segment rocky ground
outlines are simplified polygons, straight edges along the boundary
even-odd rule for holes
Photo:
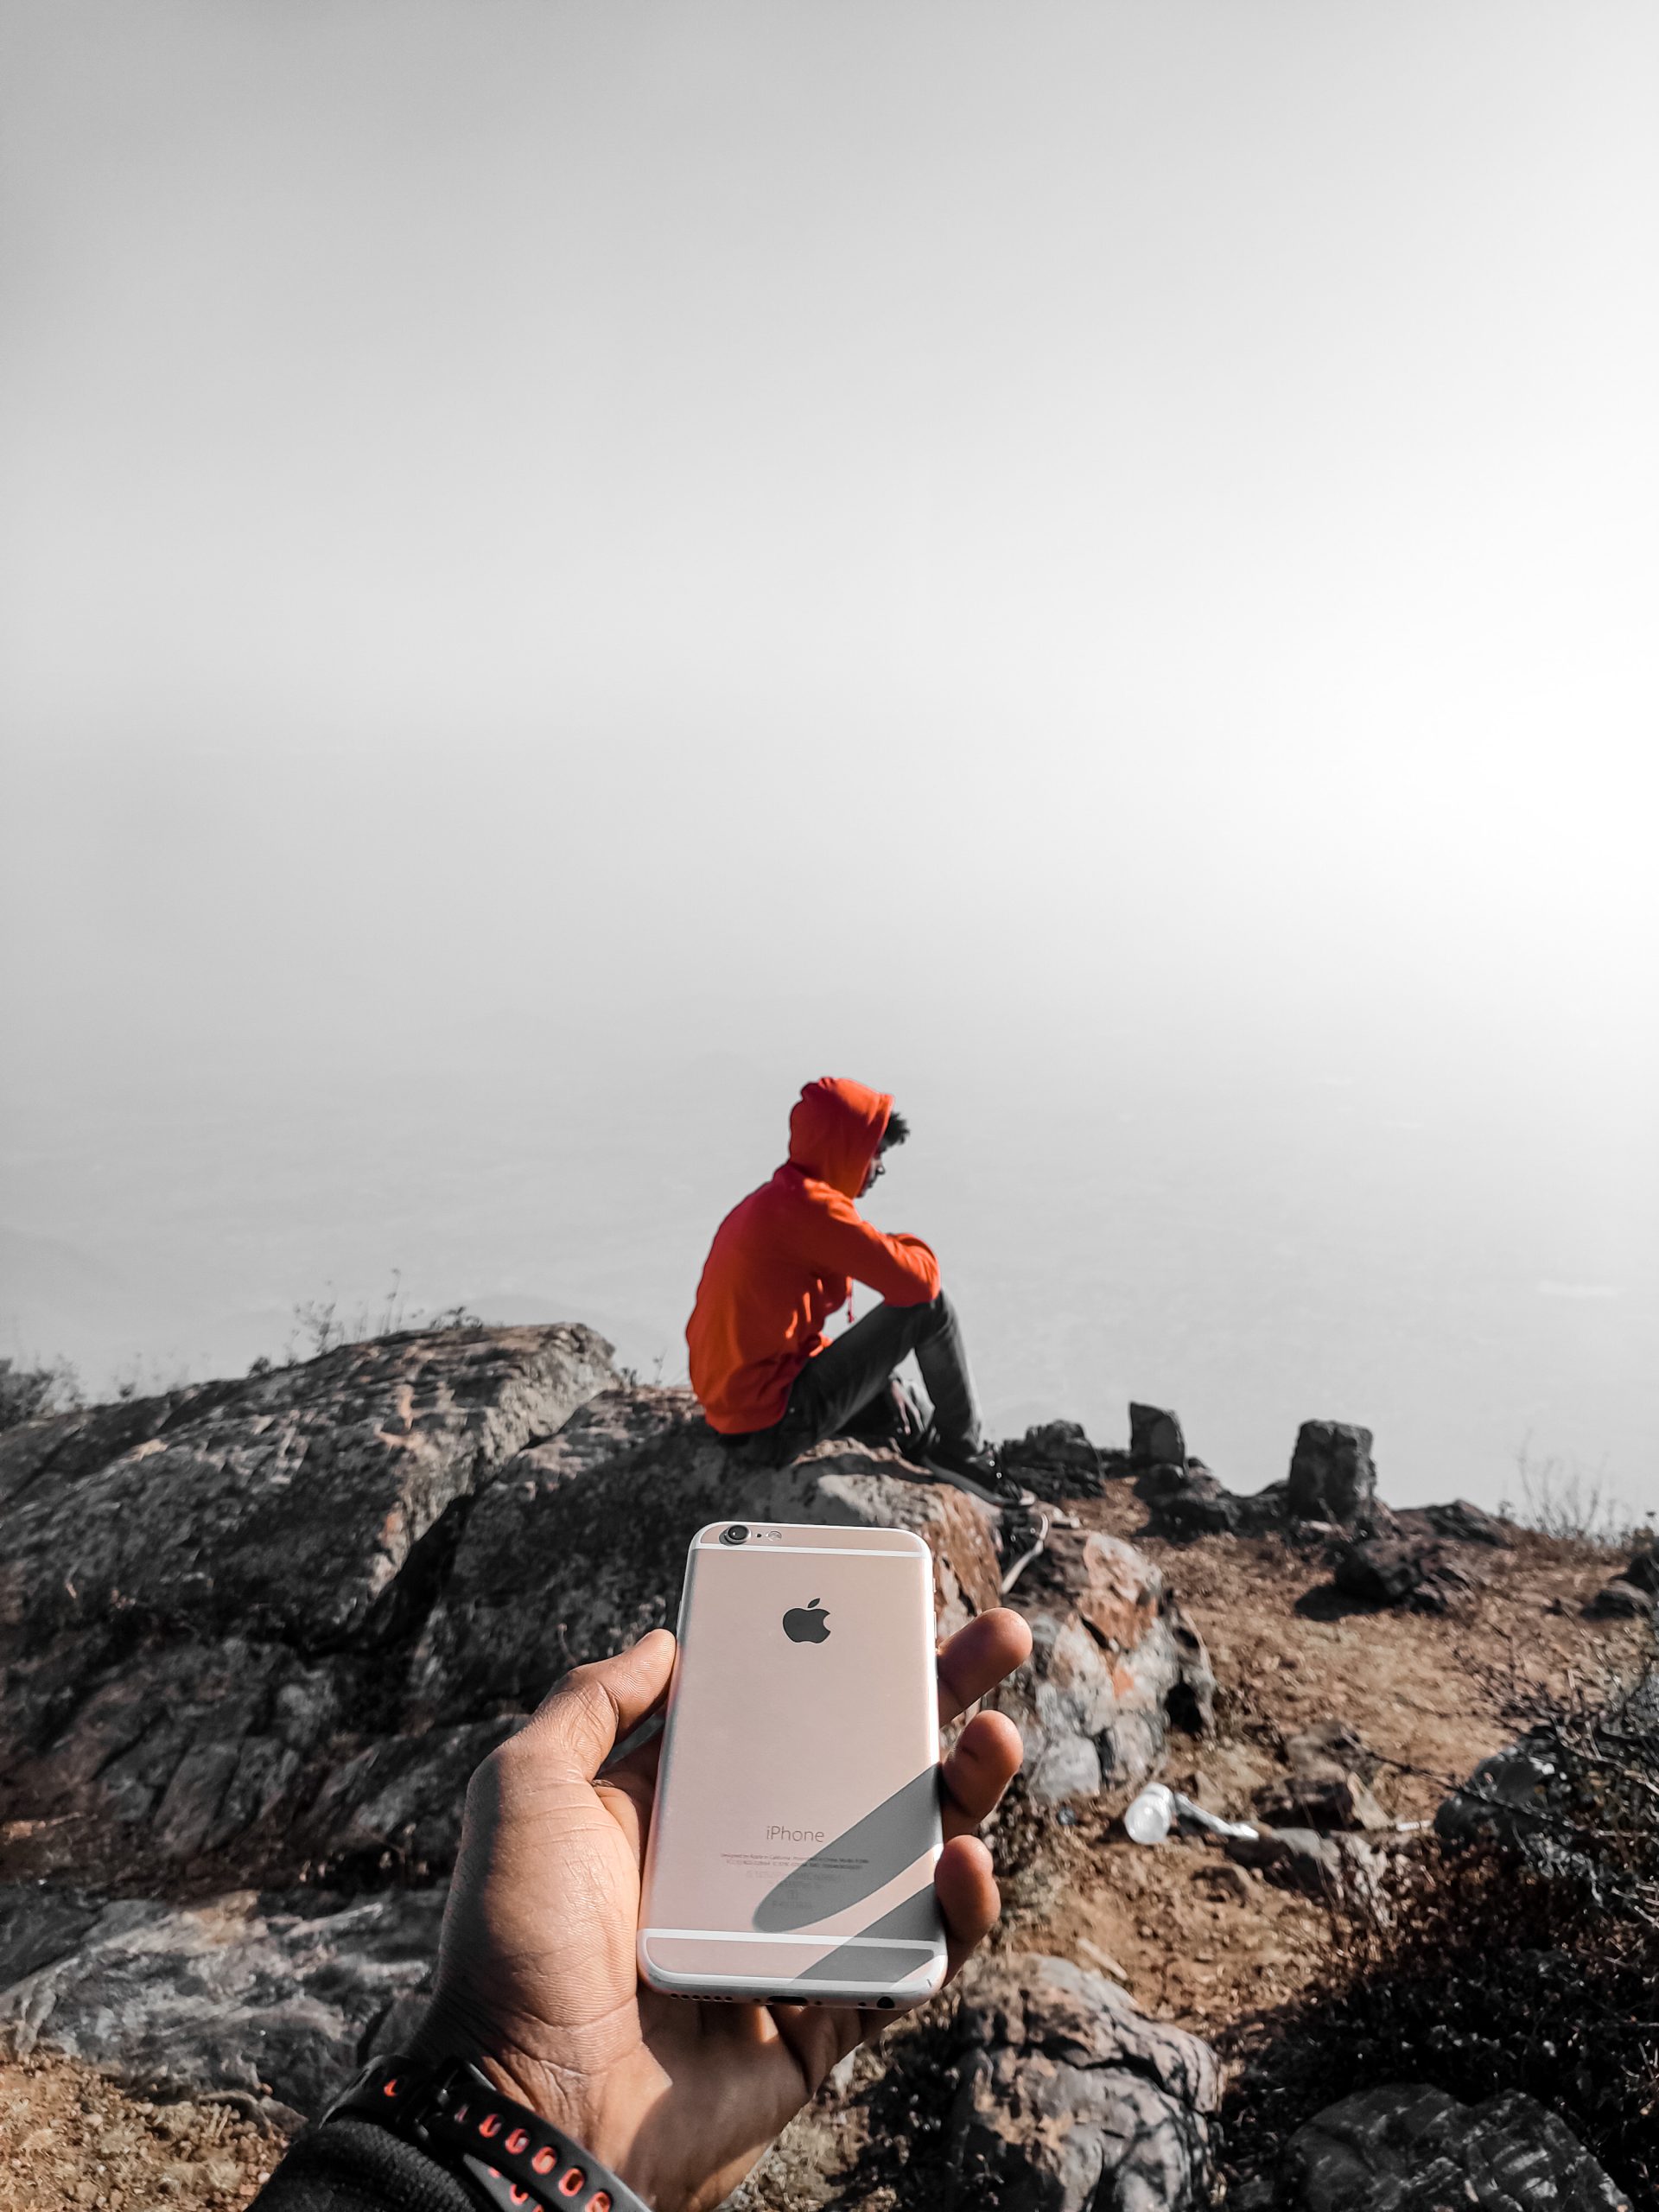
[[[1002,1564],[991,1516],[874,1446],[830,1446],[783,1474],[734,1476],[683,1394],[627,1386],[589,1332],[556,1329],[419,1332],[339,1350],[298,1368],[32,1424],[0,1437],[0,2212],[242,2205],[287,2135],[364,2054],[397,2045],[418,2009],[467,1773],[563,1669],[671,1614],[688,1535],[715,1516],[904,1522],[928,1536],[945,1624],[994,1600]],[[1418,1836],[1454,1783],[1512,1738],[1518,1688],[1634,1672],[1651,1643],[1651,1592],[1593,1548],[1498,1528],[1478,1514],[1393,1515],[1376,1499],[1365,1432],[1310,1423],[1278,1493],[1235,1501],[1188,1455],[1171,1417],[1135,1408],[1129,1452],[1099,1452],[1058,1428],[1030,1442],[1029,1478],[1076,1516],[1014,1592],[1033,1623],[1035,1661],[1003,1699],[1026,1737],[1030,1786],[1000,1828],[1008,1909],[997,1947],[959,1997],[855,2060],[746,2193],[755,2207],[1033,2204],[1141,2212],[1199,2204],[1211,2183],[1224,2067],[1329,1960],[1333,1899]],[[1469,2113],[1431,2097],[1406,2109],[1332,2108],[1286,2166],[1285,2207],[1408,2205],[1417,2196],[1318,2194],[1345,2159],[1383,2186],[1390,2160],[1551,2173],[1560,2204],[1618,2204],[1555,2143],[1538,2107]],[[1215,1813],[1271,1827],[1271,1847],[1128,1840],[1121,1812],[1154,1773]]]

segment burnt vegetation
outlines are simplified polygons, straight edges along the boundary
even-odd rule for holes
[[[1228,2166],[1236,2180],[1272,2173],[1288,2136],[1325,2106],[1367,2088],[1419,2081],[1470,2103],[1518,2089],[1558,2113],[1635,2202],[1659,2202],[1659,1667],[1651,1666],[1634,1685],[1606,1694],[1529,1693],[1512,1710],[1524,1730],[1510,1758],[1511,1786],[1468,1784],[1447,1821],[1463,1838],[1438,1834],[1392,1857],[1372,1891],[1333,1903],[1330,1961],[1317,1984],[1293,2005],[1242,2022],[1230,2036],[1229,2056],[1241,2063],[1223,2117]]]

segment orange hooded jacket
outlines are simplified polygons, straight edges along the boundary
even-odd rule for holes
[[[721,1223],[704,1267],[687,1332],[691,1384],[713,1428],[734,1435],[771,1427],[782,1418],[794,1380],[823,1344],[823,1322],[849,1298],[849,1277],[867,1285],[895,1306],[927,1303],[938,1294],[940,1272],[933,1252],[917,1236],[883,1235],[861,1217],[854,1204],[887,1128],[893,1098],[854,1082],[825,1077],[805,1085],[791,1115],[789,1159],[766,1183],[744,1198]]]

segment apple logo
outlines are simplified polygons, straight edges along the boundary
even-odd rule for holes
[[[820,1601],[815,1598],[806,1608],[793,1608],[785,1613],[782,1623],[785,1633],[793,1642],[823,1643],[829,1636],[828,1616],[820,1608]]]

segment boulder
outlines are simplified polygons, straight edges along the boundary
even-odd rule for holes
[[[284,1900],[240,1891],[182,1906],[132,1898],[101,1904],[59,1899],[54,1926],[41,1926],[41,1894],[32,1887],[0,1891],[0,2042],[21,2055],[48,2045],[133,2082],[176,2093],[238,2091],[290,2113],[314,2115],[347,2077],[394,2005],[419,1993],[435,1960],[444,1898],[441,1890],[384,1891],[351,1903],[310,1891]]]
[[[1590,1600],[1584,1609],[1586,1616],[1592,1618],[1653,1618],[1656,1609],[1655,1593],[1621,1576],[1611,1581]]]
[[[1634,1820],[1643,1824],[1651,1818],[1651,1782],[1641,1749],[1659,1733],[1659,1675],[1649,1669],[1615,1693],[1605,1706],[1559,1725],[1545,1721],[1483,1762],[1440,1802],[1433,1823],[1440,1838],[1454,1843],[1493,1841],[1520,1854],[1537,1871],[1552,1877],[1566,1873],[1590,1884],[1604,1900],[1620,1891],[1621,1875],[1605,1849],[1607,1833]]]
[[[1202,1535],[1237,1533],[1244,1521],[1244,1502],[1227,1491],[1201,1462],[1160,1464],[1147,1468],[1135,1483],[1136,1495],[1150,1508],[1150,1516],[1146,1532],[1168,1541],[1186,1541]]]
[[[1136,1471],[1161,1465],[1185,1465],[1187,1454],[1180,1423],[1175,1413],[1133,1402],[1129,1407],[1130,1428],[1129,1465]]]
[[[1033,1648],[1031,1660],[995,1692],[993,1701],[1015,1721],[1026,1746],[1025,1785],[1034,1798],[1048,1802],[1110,1790],[1130,1793],[1157,1768],[1172,1726],[1198,1732],[1208,1726],[1215,1686],[1201,1638],[1173,1599],[1159,1568],[1127,1541],[1097,1532],[1057,1530],[1022,1580],[1014,1599],[1031,1624]]]
[[[1192,2212],[1210,2200],[1211,2118],[1220,2103],[1220,2070],[1213,2052],[1197,2038],[1141,2012],[1122,1988],[1106,1977],[1051,1957],[1005,1954],[976,1962],[965,1974],[957,2013],[957,2089],[949,2119],[950,2188],[941,2202],[951,2212],[995,2204],[1006,2212]]]
[[[1376,1474],[1371,1454],[1373,1437],[1369,1428],[1331,1421],[1310,1421],[1301,1424],[1288,1471],[1286,1509],[1294,1519],[1331,1522],[1364,1532],[1370,1527],[1376,1500]]]
[[[1650,1544],[1643,1546],[1634,1552],[1620,1579],[1631,1586],[1652,1595],[1659,1595],[1659,1549]]]
[[[1469,1501],[1461,1499],[1419,1508],[1395,1509],[1390,1516],[1398,1533],[1501,1548],[1512,1545],[1514,1532],[1512,1525],[1489,1514]]]
[[[1532,1857],[1549,1858],[1557,1838],[1569,1830],[1579,1806],[1580,1778],[1559,1743],[1540,1731],[1528,1735],[1479,1763],[1466,1780],[1441,1801],[1434,1817],[1435,1833],[1449,1842],[1493,1840]]]
[[[1117,1455],[1104,1455],[1091,1441],[1079,1424],[1067,1421],[1056,1421],[1029,1427],[1023,1438],[1003,1443],[999,1454],[1002,1467],[1039,1497],[1051,1503],[1103,1494],[1107,1472],[1121,1471]]]
[[[1440,2212],[1454,2206],[1475,2212],[1634,2212],[1630,2197],[1616,2185],[1556,2115],[1522,2093],[1511,2091],[1466,2106],[1438,2088],[1419,2084],[1377,2088],[1352,2095],[1324,2110],[1292,2137],[1284,2152],[1274,2205],[1281,2212]]]
[[[1471,1573],[1448,1558],[1438,1542],[1419,1537],[1377,1537],[1363,1541],[1344,1541],[1341,1543],[1333,1577],[1336,1588],[1347,1595],[1378,1605],[1406,1605],[1410,1610],[1442,1614],[1461,1605],[1474,1586]]]

